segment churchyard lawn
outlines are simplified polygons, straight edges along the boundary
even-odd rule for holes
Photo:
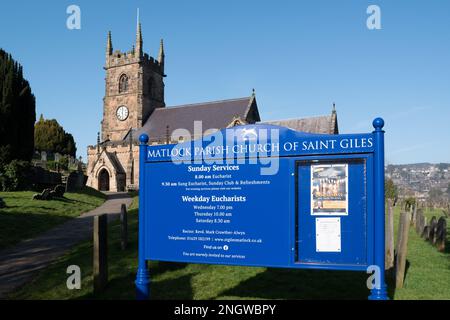
[[[206,265],[159,262],[150,262],[151,286],[151,298],[156,299],[331,299],[335,298],[352,299],[366,299],[369,293],[366,284],[367,274],[359,272],[328,271],[312,270],[296,270]],[[134,283],[137,264],[137,197],[135,197],[129,212],[129,247],[123,252],[120,248],[120,227],[117,220],[109,225],[108,238],[109,283],[104,293],[93,295],[92,264],[92,241],[86,241],[39,274],[34,281],[21,290],[14,292],[9,298],[16,299],[135,299]],[[394,290],[393,281],[389,279],[389,298],[394,299],[450,299],[450,270],[449,251],[440,253],[416,234],[414,228],[410,229],[408,251],[408,266],[404,289]],[[66,283],[68,275],[66,271],[69,265],[78,265],[81,269],[82,284],[80,290],[67,290]],[[396,230],[399,213],[396,209],[395,215]]]
[[[449,220],[447,218],[447,236],[446,251],[441,253],[433,246],[418,235],[415,230],[414,226],[411,226],[409,233],[406,271],[406,276],[403,289],[397,290],[395,296],[396,299],[405,299],[409,300],[414,299],[435,299],[450,300],[450,244],[449,240],[450,228]],[[427,218],[429,222],[434,215],[437,219],[444,215],[442,209],[429,209],[424,211],[424,214]],[[396,207],[394,211],[395,237],[395,241],[397,241],[398,224],[400,213],[400,208]]]
[[[32,196],[37,192],[30,191],[18,192],[0,192],[0,197],[6,202],[6,208],[0,208],[0,250],[13,245],[23,240],[31,238],[87,211],[89,211],[101,205],[105,200],[105,195],[91,188],[86,188],[76,193],[65,193],[64,198],[60,198],[51,200],[32,200]]]

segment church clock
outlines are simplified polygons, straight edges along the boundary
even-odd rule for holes
[[[116,117],[117,115],[118,120],[123,121],[127,119],[129,114],[129,111],[127,107],[125,106],[121,106],[117,109],[116,113]]]

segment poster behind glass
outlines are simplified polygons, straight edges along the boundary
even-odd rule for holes
[[[348,164],[320,164],[320,165],[311,165],[311,215],[330,215],[339,216],[348,215]]]

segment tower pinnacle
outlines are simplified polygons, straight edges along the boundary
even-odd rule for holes
[[[141,25],[139,21],[137,26],[136,41],[136,53],[140,59],[143,55],[143,43],[142,36]]]
[[[164,46],[163,39],[161,39],[160,44],[158,59],[159,62],[163,73],[164,73],[164,67],[165,59]]]
[[[112,40],[111,35],[111,31],[108,32],[107,40],[106,55],[108,56],[112,54],[113,52]]]

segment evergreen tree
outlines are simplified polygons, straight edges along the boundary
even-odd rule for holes
[[[68,155],[75,157],[76,153],[76,147],[74,139],[72,135],[64,130],[55,119],[51,119],[47,120],[41,115],[39,121],[35,125],[35,130],[34,134],[35,138],[35,149],[39,151],[43,151],[63,154]]]
[[[398,193],[398,192],[397,188],[392,180],[393,179],[386,179],[385,184],[385,197],[388,199],[394,199],[397,197]]]
[[[76,145],[73,136],[69,133],[65,133],[65,152],[63,152],[63,154],[70,155],[74,157],[76,157]]]
[[[24,160],[29,161],[33,155],[34,147],[35,99],[28,82],[23,76],[23,70],[21,65],[14,61],[11,55],[0,49],[0,164],[5,164],[14,159]]]

